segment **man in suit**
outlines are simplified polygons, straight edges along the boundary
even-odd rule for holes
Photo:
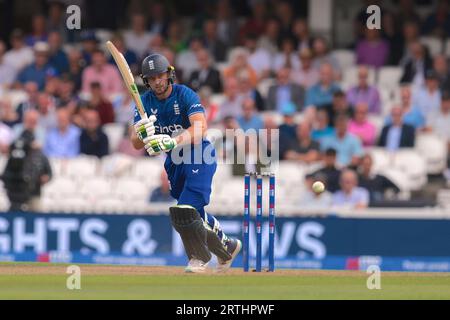
[[[303,110],[305,93],[304,89],[300,86],[294,83],[290,79],[291,69],[283,67],[277,73],[277,83],[269,88],[266,106],[267,110],[275,110],[281,112],[283,105],[288,102],[292,102],[296,105],[297,111]]]
[[[415,141],[415,128],[409,125],[403,123],[403,111],[401,106],[394,106],[391,111],[392,123],[384,126],[379,139],[378,146],[384,147],[390,151],[395,151],[400,148],[409,147],[414,147]]]
[[[207,50],[203,49],[199,49],[196,55],[198,63],[200,67],[199,69],[193,71],[190,77],[189,81],[189,85],[192,89],[197,91],[200,87],[205,86],[209,86],[214,93],[218,93],[222,91],[222,85],[221,81],[220,72],[216,69],[211,66],[211,59],[210,55]]]
[[[424,84],[425,72],[433,67],[432,61],[430,57],[426,47],[418,41],[417,41],[410,44],[411,57],[410,57],[404,62],[403,73],[401,78],[400,83],[411,83],[420,86]]]

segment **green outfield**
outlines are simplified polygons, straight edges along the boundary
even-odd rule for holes
[[[179,299],[183,300],[190,299],[307,299],[450,299],[450,274],[442,273],[399,273],[383,272],[381,278],[381,290],[368,290],[366,284],[368,275],[362,272],[352,271],[279,270],[272,274],[266,273],[244,273],[240,270],[234,269],[228,274],[223,275],[207,274],[183,274],[183,268],[175,267],[109,266],[81,265],[81,290],[67,290],[66,283],[69,274],[65,274],[67,265],[34,263],[1,263],[0,268],[0,299]]]

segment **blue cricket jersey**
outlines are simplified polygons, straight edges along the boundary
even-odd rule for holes
[[[197,94],[191,89],[185,85],[173,84],[172,91],[169,97],[163,100],[159,100],[154,93],[150,90],[141,95],[141,99],[145,110],[148,116],[155,115],[157,119],[155,123],[155,134],[166,134],[171,136],[178,131],[183,131],[191,126],[189,119],[190,116],[196,113],[205,113],[204,109]],[[135,106],[134,123],[138,122],[141,118]],[[203,138],[202,147],[204,148],[211,143],[207,140]],[[170,157],[171,152],[167,153]]]

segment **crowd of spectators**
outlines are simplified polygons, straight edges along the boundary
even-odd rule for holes
[[[330,201],[352,201],[361,207],[380,193],[369,194],[362,188],[377,185],[377,191],[390,184],[373,180],[365,168],[360,176],[354,171],[369,162],[366,147],[379,146],[391,151],[414,146],[416,135],[421,132],[435,132],[450,141],[450,76],[447,58],[443,55],[431,56],[427,47],[420,42],[420,35],[450,36],[450,15],[447,1],[440,1],[436,11],[424,19],[420,18],[409,1],[400,1],[397,11],[383,10],[383,30],[356,29],[357,34],[353,48],[359,65],[356,83],[346,90],[340,83],[345,71],[333,54],[328,40],[311,34],[306,18],[295,15],[290,1],[255,1],[250,16],[238,19],[229,0],[219,0],[214,15],[198,18],[186,29],[181,19],[171,17],[164,9],[158,19],[139,11],[131,14],[128,29],[114,31],[111,40],[124,55],[135,75],[139,73],[140,63],[146,55],[156,52],[163,53],[176,68],[177,82],[188,85],[199,93],[210,126],[224,128],[261,129],[278,127],[280,131],[280,159],[308,163],[324,160],[328,190],[335,192]],[[82,30],[78,42],[67,42],[64,34],[43,15],[34,15],[32,19],[32,31],[28,34],[16,28],[8,39],[0,40],[0,151],[6,153],[9,145],[26,129],[32,131],[46,156],[71,158],[83,154],[102,157],[111,152],[122,152],[132,156],[143,156],[142,152],[133,150],[127,142],[129,124],[133,115],[130,98],[126,93],[118,71],[104,50],[94,30]],[[379,89],[368,81],[369,71],[388,65],[400,66],[404,70],[399,85],[401,100],[395,106],[382,106]],[[110,123],[124,125],[123,139],[117,150],[111,150],[103,126]],[[8,97],[8,90],[24,90],[28,98],[16,107]],[[390,110],[380,131],[369,119],[369,115],[381,117],[386,107]],[[282,115],[283,123],[279,125],[270,120],[270,111]],[[210,97],[216,94],[222,95],[221,103],[214,103]],[[264,91],[260,86],[268,79],[272,79],[271,85]],[[299,124],[293,115],[304,115]],[[354,21],[362,21],[362,13]]]

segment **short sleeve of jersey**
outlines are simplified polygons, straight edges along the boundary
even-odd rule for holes
[[[197,94],[191,89],[187,87],[183,86],[183,105],[184,105],[186,109],[186,113],[188,117],[196,113],[204,113],[204,107],[201,105],[200,100]]]

